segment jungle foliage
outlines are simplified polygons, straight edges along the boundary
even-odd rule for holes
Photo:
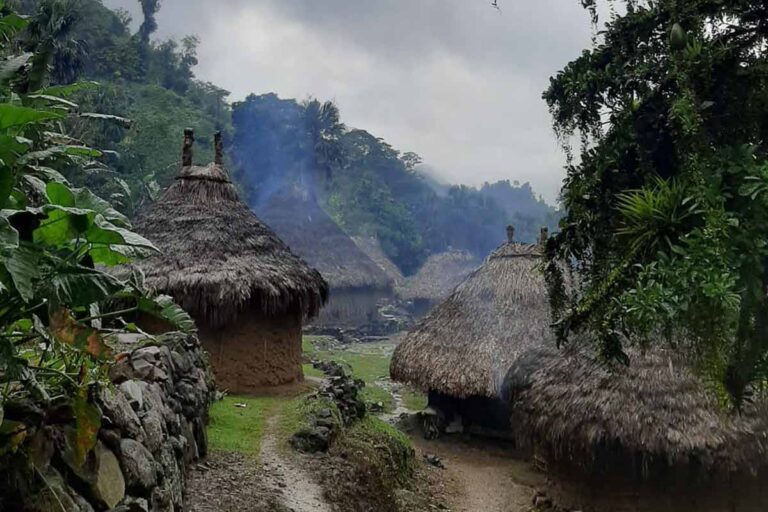
[[[84,110],[72,98],[81,92],[99,87],[91,81],[62,86],[51,85],[49,80],[56,68],[56,45],[36,31],[34,19],[24,18],[0,1],[0,456],[12,453],[39,431],[34,421],[62,424],[67,435],[67,453],[79,465],[95,443],[101,417],[92,400],[97,384],[106,382],[106,372],[112,359],[110,339],[115,333],[139,331],[129,319],[138,312],[158,317],[183,330],[194,330],[194,322],[167,296],[152,296],[144,287],[140,272],[119,278],[105,270],[156,250],[150,242],[130,230],[129,219],[87,188],[76,188],[63,174],[80,175],[105,167],[105,153],[84,143],[72,128],[95,122],[128,126],[128,119]],[[59,10],[57,15],[67,17],[67,13]]]
[[[593,333],[604,357],[630,364],[624,348],[629,344],[647,344],[661,339],[693,358],[714,387],[738,407],[763,388],[768,376],[768,244],[768,116],[768,3],[753,0],[615,1],[617,9],[596,37],[595,44],[553,77],[544,97],[549,104],[557,133],[565,140],[576,132],[582,139],[580,161],[569,166],[563,193],[566,214],[559,234],[548,244],[548,280],[561,343],[585,333]],[[581,0],[598,23],[598,0]],[[563,279],[562,263],[575,273],[575,279]],[[568,291],[565,282],[581,284]]]

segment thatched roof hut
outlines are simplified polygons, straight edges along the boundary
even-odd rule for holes
[[[273,231],[258,219],[241,200],[223,165],[220,134],[216,139],[216,161],[206,166],[192,165],[193,133],[187,129],[181,168],[176,181],[134,224],[137,231],[154,243],[161,252],[136,264],[144,271],[148,286],[171,296],[195,318],[201,331],[201,339],[214,357],[214,368],[220,381],[226,373],[239,387],[250,382],[265,382],[284,362],[287,376],[275,377],[275,381],[289,381],[301,377],[300,357],[301,351],[300,328],[302,319],[317,315],[328,296],[328,286],[319,272],[295,255]],[[273,355],[283,352],[278,361],[268,359],[267,344],[272,347]],[[251,354],[250,346],[254,346],[263,340],[257,354]],[[264,364],[256,368],[257,360]]]
[[[602,465],[617,453],[634,458],[646,468],[652,464],[697,466],[724,472],[754,473],[761,469],[768,469],[768,404],[762,400],[750,405],[740,414],[734,414],[725,408],[709,390],[707,385],[677,353],[662,346],[655,346],[644,354],[638,349],[630,350],[631,365],[616,367],[597,362],[597,357],[586,348],[573,348],[549,358],[536,370],[518,381],[523,384],[514,400],[514,425],[517,433],[548,453],[553,458],[579,461],[580,466]]]
[[[269,226],[273,228],[292,250],[303,258],[321,273],[332,289],[349,288],[361,288],[392,289],[392,282],[380,267],[370,259],[318,204],[309,192],[296,187],[277,192],[264,205],[257,208],[259,214]]]
[[[293,253],[273,231],[258,219],[239,198],[236,189],[223,166],[213,163],[205,167],[186,166],[181,169],[176,181],[151,208],[136,219],[135,229],[154,243],[161,252],[138,263],[146,275],[147,284],[177,298],[181,306],[197,318],[204,317],[212,326],[220,326],[230,321],[242,311],[256,309],[268,315],[297,310],[310,317],[318,313],[327,296],[328,286],[318,272]]]
[[[398,266],[390,259],[384,251],[379,240],[371,236],[355,236],[351,238],[355,243],[373,262],[377,264],[388,277],[396,288],[405,282],[405,278]]]
[[[416,274],[407,279],[404,284],[396,289],[399,297],[405,300],[424,300],[436,303],[445,299],[478,265],[477,259],[467,251],[450,249],[447,251],[429,256]]]
[[[510,367],[533,351],[538,351],[547,340],[551,340],[547,296],[542,275],[536,269],[540,259],[539,246],[516,243],[510,240],[493,252],[482,266],[474,271],[454,289],[450,296],[409,333],[395,351],[391,365],[391,375],[393,379],[411,384],[424,391],[433,391],[459,398],[478,396],[493,398],[499,397],[506,374]]]

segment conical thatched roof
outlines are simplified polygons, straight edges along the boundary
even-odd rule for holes
[[[405,282],[405,278],[399,268],[387,255],[381,246],[380,242],[377,238],[369,236],[357,236],[352,238],[356,245],[373,261],[377,264],[393,283],[395,288]]]
[[[541,347],[545,340],[551,339],[547,297],[542,274],[535,269],[541,257],[538,246],[508,242],[499,248],[437,307],[409,333],[395,351],[391,365],[391,375],[393,379],[411,384],[425,391],[432,390],[458,397],[477,396],[498,397],[508,369],[520,358]]]
[[[292,187],[276,193],[258,209],[260,215],[293,250],[319,271],[333,289],[357,289],[368,288],[388,291],[393,285],[392,281],[376,263],[372,261],[317,203],[310,193]]]
[[[175,182],[152,207],[138,218],[134,225],[136,230],[154,243],[161,252],[137,264],[145,272],[148,285],[174,297],[178,303],[199,320],[204,319],[213,326],[220,326],[232,320],[240,313],[255,309],[264,314],[273,315],[296,312],[308,316],[315,316],[328,297],[328,286],[319,273],[294,254],[265,224],[261,222],[239,198],[225,168],[217,162],[201,168],[186,161]]]
[[[548,449],[553,456],[589,465],[611,450],[639,456],[645,465],[653,461],[675,464],[695,464],[725,472],[734,471],[754,472],[761,468],[768,469],[768,412],[765,401],[758,401],[738,416],[725,409],[707,389],[706,384],[672,351],[656,346],[648,352],[630,351],[631,366],[612,368],[598,362],[588,350],[573,348],[554,357],[548,357],[539,369],[528,375],[528,387],[515,398],[513,425],[520,436]]]
[[[508,243],[502,246],[406,337],[393,356],[391,374],[394,379],[460,398],[473,395],[512,399],[512,426],[518,438],[544,448],[555,458],[588,465],[607,453],[639,456],[644,468],[654,461],[731,471],[753,472],[768,468],[768,405],[765,400],[755,402],[740,415],[729,413],[708,391],[708,387],[675,352],[665,349],[659,340],[647,353],[630,350],[631,367],[611,368],[597,361],[585,342],[563,351],[555,350],[550,327],[549,305],[543,277],[536,267],[540,258],[538,247]]]
[[[435,301],[440,301],[446,298],[456,286],[460,283],[477,267],[478,262],[468,251],[454,250],[449,250],[445,252],[431,255],[424,263],[417,273],[406,280],[397,290],[398,296],[404,300],[425,299]]]

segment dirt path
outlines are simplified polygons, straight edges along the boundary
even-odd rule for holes
[[[279,416],[273,416],[268,420],[266,430],[261,447],[261,460],[263,468],[272,486],[285,490],[282,496],[283,505],[296,512],[331,512],[331,507],[324,498],[322,489],[302,467],[300,460],[301,456],[297,454],[287,454],[280,449],[275,433],[277,423]]]
[[[544,484],[543,476],[531,469],[529,464],[516,458],[514,451],[497,442],[485,441],[452,436],[435,441],[425,441],[418,433],[414,433],[412,439],[420,455],[433,454],[440,458],[445,466],[445,474],[448,484],[445,497],[450,509],[455,512],[527,512],[531,510],[535,488]]]

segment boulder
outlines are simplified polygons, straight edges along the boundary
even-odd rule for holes
[[[152,453],[156,453],[164,441],[163,420],[161,413],[155,409],[150,409],[142,416],[141,421],[145,434],[145,445]]]
[[[157,484],[157,475],[155,462],[149,450],[143,445],[131,439],[123,439],[120,443],[120,459],[127,485],[129,489],[138,491],[142,494],[149,495],[149,491]]]
[[[137,412],[143,409],[144,402],[142,390],[137,381],[133,380],[127,380],[119,385],[119,389],[125,397],[133,409],[133,410]]]
[[[101,442],[97,442],[94,452],[95,471],[90,485],[90,489],[96,501],[101,505],[109,509],[113,508],[125,497],[125,480],[118,460],[114,453],[103,445]]]
[[[99,403],[103,414],[113,426],[120,430],[126,435],[134,439],[139,439],[142,435],[142,431],[141,424],[138,417],[123,393],[109,388],[103,388],[99,394]]]

